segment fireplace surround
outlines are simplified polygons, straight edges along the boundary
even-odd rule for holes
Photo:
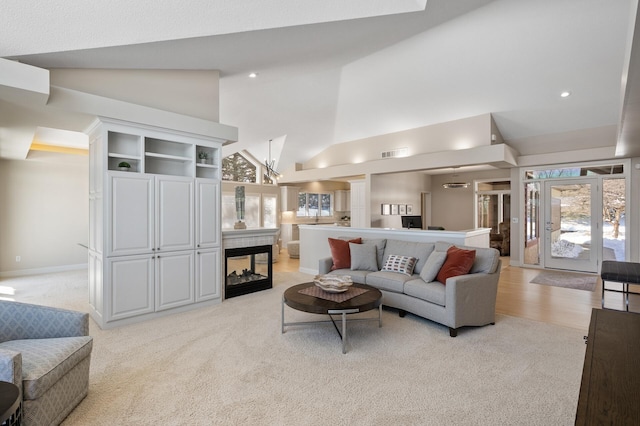
[[[229,298],[267,289],[272,288],[272,245],[261,245],[263,246],[242,247],[229,249],[225,249],[225,298]],[[267,254],[267,262],[261,262],[258,256]]]
[[[246,229],[222,229],[224,263],[222,279],[225,299],[272,288],[273,284],[272,274],[273,247],[277,242],[278,228],[248,228]]]

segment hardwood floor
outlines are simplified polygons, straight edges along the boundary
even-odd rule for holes
[[[502,268],[499,284],[496,309],[497,313],[565,326],[587,331],[590,321],[592,308],[601,308],[601,294],[602,284],[600,278],[594,292],[529,283],[541,270],[508,266]],[[287,272],[299,271],[299,259],[290,259],[285,249],[281,251],[278,262],[274,263],[274,271]],[[616,309],[623,309],[622,296],[616,293],[606,293],[606,307]],[[631,296],[629,309],[640,313],[640,296]],[[509,257],[503,259],[503,265],[508,265]],[[608,283],[607,289],[616,284]]]

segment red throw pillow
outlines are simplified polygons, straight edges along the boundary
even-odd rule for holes
[[[439,271],[436,280],[446,285],[446,280],[450,277],[468,274],[473,265],[476,254],[475,250],[465,250],[452,246],[447,251],[447,256],[445,262]]]
[[[330,246],[333,263],[331,270],[342,269],[350,269],[351,263],[350,251],[349,247],[349,243],[354,243],[361,244],[361,238],[358,238],[350,240],[343,240],[331,238],[328,238],[329,246]]]

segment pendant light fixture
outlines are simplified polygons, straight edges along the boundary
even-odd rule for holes
[[[460,176],[456,173],[455,172],[452,177],[453,177],[454,181],[445,183],[441,186],[446,189],[462,189],[467,188],[471,185],[469,182],[463,182],[456,179]],[[454,173],[457,169],[458,168],[454,168]]]

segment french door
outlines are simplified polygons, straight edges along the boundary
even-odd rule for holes
[[[602,244],[602,233],[597,231],[601,228],[602,216],[602,206],[601,197],[597,197],[599,179],[584,178],[575,180],[556,180],[544,182],[544,266],[550,268],[563,269],[587,272],[597,272],[600,248]]]

